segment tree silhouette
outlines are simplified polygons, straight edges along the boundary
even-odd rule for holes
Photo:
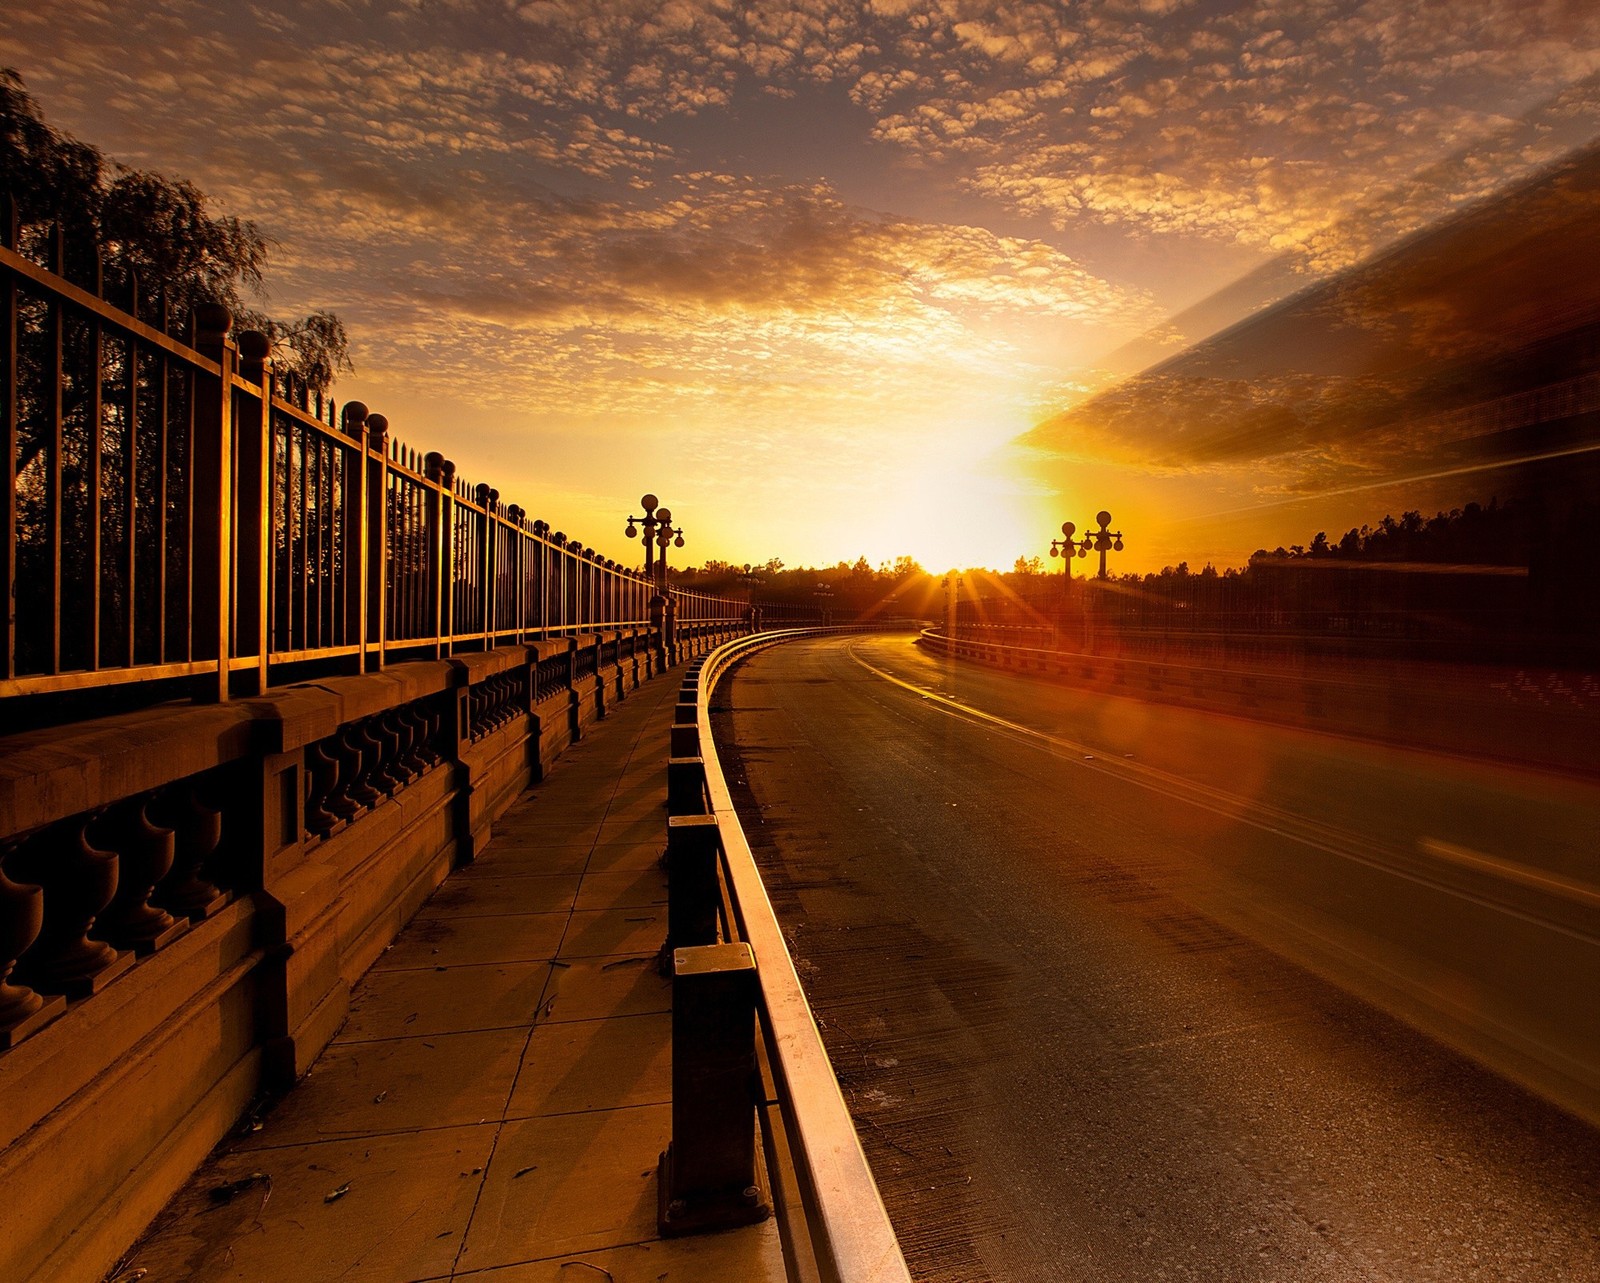
[[[15,348],[0,372],[13,418],[14,454],[5,464],[14,474],[16,665],[20,673],[180,661],[187,658],[191,515],[195,481],[190,456],[194,387],[181,365],[109,314],[69,302],[17,274],[8,274]],[[261,295],[271,244],[253,222],[217,213],[201,190],[184,180],[112,164],[96,148],[48,125],[16,71],[0,67],[0,242],[115,308],[180,340],[188,339],[192,309],[213,303],[230,309],[237,329],[261,329],[276,344],[275,368],[320,398],[338,372],[351,369],[345,327],[331,312],[280,321],[251,306]]]
[[[315,392],[327,392],[337,374],[351,370],[347,333],[337,315],[321,310],[295,320],[279,320],[249,306],[246,297],[262,295],[272,245],[253,221],[218,214],[192,182],[108,163],[98,149],[48,126],[16,70],[0,67],[0,197],[10,196],[17,225],[17,248],[28,257],[62,271],[68,278],[122,302],[145,320],[152,307],[170,316],[169,327],[184,327],[193,308],[206,303],[222,304],[235,315],[235,329],[259,328],[275,341],[278,367]]]

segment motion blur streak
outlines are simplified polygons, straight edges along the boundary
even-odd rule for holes
[[[919,1278],[1044,1283],[1190,1278],[1246,1283],[1500,1283],[1600,1277],[1600,1072],[1600,895],[1592,871],[1600,786],[1591,780],[1395,747],[1101,693],[933,656],[904,638],[779,646],[735,673],[716,732],[755,851],[912,1268]]]

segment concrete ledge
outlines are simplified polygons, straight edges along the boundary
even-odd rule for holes
[[[465,684],[476,684],[490,677],[526,665],[538,656],[532,646],[502,646],[488,651],[461,654],[452,656],[443,662],[465,674]]]
[[[250,756],[257,743],[256,721],[263,713],[253,700],[234,704],[161,708],[6,737],[0,755],[0,838],[20,835],[49,824]]]

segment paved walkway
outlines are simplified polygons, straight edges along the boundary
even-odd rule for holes
[[[656,1161],[670,1134],[670,987],[652,964],[665,933],[665,760],[678,674],[671,671],[632,693],[496,825],[494,840],[476,863],[449,878],[356,989],[349,1021],[303,1082],[250,1134],[220,1149],[168,1207],[118,1278],[263,1283],[388,1283],[467,1278],[496,1283],[721,1283],[777,1283],[785,1276],[774,1223],[690,1240],[662,1241],[656,1236]]]

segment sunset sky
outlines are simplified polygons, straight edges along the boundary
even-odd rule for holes
[[[266,5],[177,0],[42,0],[7,7],[0,62],[18,69],[48,120],[128,164],[190,179],[277,240],[268,306],[283,315],[330,307],[347,321],[359,370],[336,390],[388,414],[395,432],[612,557],[637,558],[621,527],[641,491],[656,491],[688,528],[683,558],[820,564],[909,553],[934,570],[1044,553],[1060,522],[1110,508],[1129,536],[1120,569],[1241,561],[1250,552],[1396,506],[1382,488],[1289,504],[1250,454],[1171,463],[1117,441],[1025,435],[1086,396],[1592,139],[1600,128],[1600,7],[1591,0],[1304,0],[967,3],[962,0],[797,0],[783,4],[324,0]]]

